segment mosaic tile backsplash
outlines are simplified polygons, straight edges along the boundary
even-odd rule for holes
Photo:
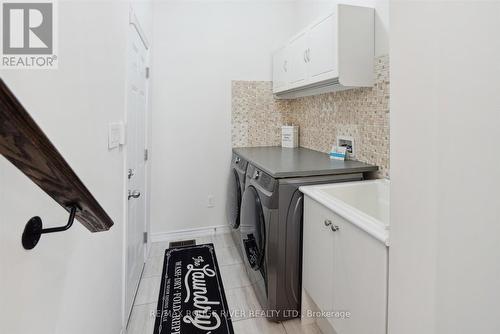
[[[262,81],[232,81],[232,143],[233,147],[265,146],[277,146],[281,145],[281,125],[287,122],[288,118],[290,103],[284,100],[275,100],[272,93],[272,82]]]
[[[281,126],[285,124],[299,125],[299,138],[300,146],[327,153],[335,142],[338,135],[346,135],[354,138],[356,150],[356,159],[365,162],[378,165],[380,169],[376,177],[389,177],[389,56],[383,56],[375,58],[375,83],[373,88],[363,88],[330,93],[290,100],[274,100],[272,93],[272,83],[259,81],[232,81],[232,147],[261,146],[279,146],[281,142]]]

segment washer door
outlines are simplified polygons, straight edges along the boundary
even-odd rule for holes
[[[254,186],[250,186],[244,191],[242,206],[240,231],[242,243],[248,263],[252,269],[259,270],[262,266],[264,255],[265,245],[266,239],[265,222],[262,205],[257,191]]]
[[[226,204],[226,214],[228,223],[233,229],[237,229],[240,225],[240,212],[242,197],[242,191],[240,183],[239,178],[238,172],[233,168],[230,175],[227,192],[228,196]]]

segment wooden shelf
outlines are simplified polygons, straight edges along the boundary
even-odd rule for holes
[[[2,80],[0,78],[0,153],[58,203],[70,213],[71,206],[77,205],[79,209],[76,214],[76,219],[92,232],[96,232],[109,230],[113,224],[112,220],[75,173],[55,147]]]

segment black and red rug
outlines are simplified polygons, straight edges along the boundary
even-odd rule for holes
[[[233,328],[213,243],[200,245],[166,249],[160,292],[155,323],[154,334],[196,334],[200,333],[211,334],[234,334]]]

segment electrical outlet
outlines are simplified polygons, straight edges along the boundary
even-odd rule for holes
[[[208,208],[212,208],[215,207],[215,197],[213,195],[209,195],[207,199],[207,206]]]

